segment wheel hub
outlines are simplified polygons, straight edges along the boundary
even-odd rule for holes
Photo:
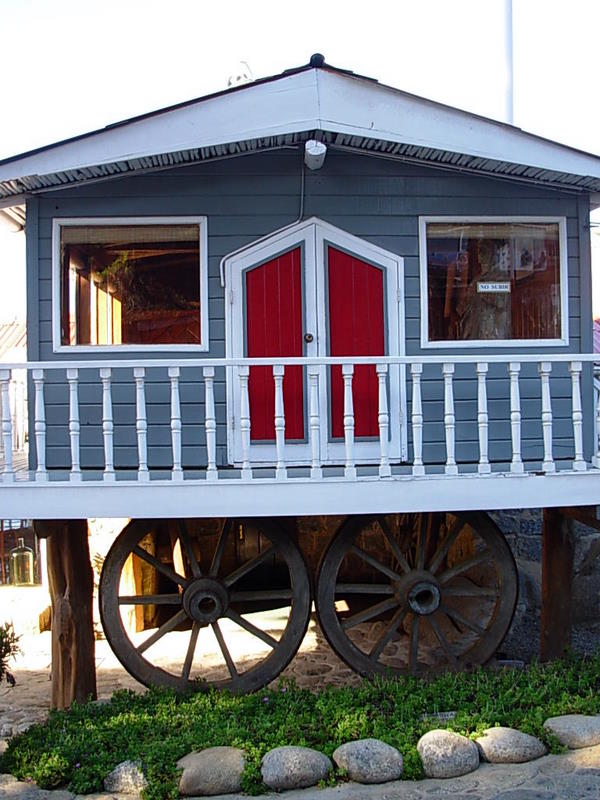
[[[399,602],[407,603],[411,611],[419,615],[426,616],[432,614],[439,608],[441,601],[441,593],[438,581],[433,574],[425,570],[413,570],[394,585],[394,592]]]
[[[190,582],[185,589],[183,595],[183,607],[188,616],[199,623],[206,624],[213,623],[223,616],[229,606],[229,595],[227,590],[219,580],[211,578],[199,578]]]
[[[440,591],[437,585],[431,581],[418,581],[409,591],[407,595],[408,606],[417,614],[426,616],[435,612],[439,607],[441,598]]]

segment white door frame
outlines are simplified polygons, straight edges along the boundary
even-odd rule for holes
[[[404,279],[404,262],[402,257],[371,244],[317,218],[313,217],[247,247],[224,260],[226,304],[225,308],[226,358],[245,357],[245,319],[244,275],[246,271],[298,246],[302,248],[302,259],[304,332],[313,333],[313,342],[303,344],[306,357],[325,356],[328,352],[328,325],[326,305],[326,274],[328,245],[346,251],[384,271],[384,302],[386,318],[386,356],[405,356]],[[407,415],[405,366],[391,365],[389,369],[390,459],[394,461],[407,460]],[[240,395],[239,382],[233,379],[232,369],[227,370],[227,432],[228,462],[237,465],[241,463]],[[345,459],[344,441],[330,441],[327,367],[322,367],[320,376],[321,442],[321,464],[343,463]],[[376,463],[380,457],[379,441],[356,439],[354,452],[357,463]],[[310,444],[307,439],[299,443],[285,443],[286,464],[308,464],[311,460]],[[252,463],[275,464],[276,448],[274,443],[250,443],[250,459]],[[308,416],[305,412],[305,425],[308,432]]]

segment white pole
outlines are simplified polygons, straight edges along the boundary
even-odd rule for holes
[[[505,6],[505,49],[506,71],[505,119],[508,124],[514,124],[514,66],[513,43],[513,0],[504,0]]]

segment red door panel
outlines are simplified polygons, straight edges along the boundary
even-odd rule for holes
[[[344,252],[329,246],[328,251],[329,335],[330,356],[347,356],[385,355],[383,284],[383,270]],[[375,365],[357,365],[354,370],[353,383],[353,395],[356,437],[378,437],[378,386]],[[343,419],[344,393],[341,367],[336,366],[331,369],[331,422],[333,438],[344,437]]]
[[[303,356],[302,272],[300,248],[296,248],[246,272],[245,279],[246,303],[246,340],[248,357],[268,357]],[[272,367],[250,367],[249,389],[251,424],[251,441],[274,441],[274,385]],[[286,366],[283,389],[286,425],[285,440],[304,439],[303,379],[302,368]]]

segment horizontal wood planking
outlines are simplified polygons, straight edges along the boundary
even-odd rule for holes
[[[437,214],[540,215],[567,216],[569,265],[569,323],[572,351],[578,351],[581,339],[581,316],[577,195],[536,186],[398,163],[382,159],[343,155],[331,150],[322,171],[306,174],[304,217],[315,215],[405,258],[405,297],[407,353],[418,354],[420,350],[419,313],[418,216]],[[225,293],[220,284],[219,260],[229,252],[295,220],[299,211],[300,156],[298,152],[254,155],[211,164],[187,166],[145,176],[131,177],[53,192],[40,200],[39,233],[39,341],[41,358],[79,359],[81,354],[51,353],[51,228],[53,216],[207,214],[209,238],[209,293],[210,357],[222,357],[225,352]],[[183,375],[180,386],[182,410],[186,424],[186,412],[203,414],[202,401],[193,394],[203,392],[203,382]],[[426,371],[423,382],[425,416],[440,413],[441,377],[429,378]],[[64,397],[47,386],[47,429],[64,426]],[[458,377],[454,380],[457,414],[472,410],[475,377],[465,379],[464,385]],[[120,418],[119,404],[133,416],[135,397],[133,385],[120,387],[115,375],[113,389],[114,419]],[[147,377],[148,415],[154,420],[161,403],[169,403],[167,382],[163,387]],[[492,401],[496,395],[506,397],[507,376],[496,382],[490,375],[487,382],[490,401],[490,438],[497,419]],[[100,410],[91,408],[101,400],[99,387],[86,396],[83,376],[80,388],[81,412],[96,420]],[[217,375],[215,385],[219,439],[223,438],[225,389],[222,376]],[[539,379],[534,376],[530,389],[526,378],[520,380],[524,416],[535,411],[525,400],[540,396]],[[553,397],[570,397],[567,379],[552,379]],[[117,424],[114,444],[118,449],[122,432]],[[557,420],[571,422],[561,407]],[[443,436],[436,446],[442,461]],[[117,363],[120,353],[110,355]],[[463,394],[467,405],[460,409]]]

